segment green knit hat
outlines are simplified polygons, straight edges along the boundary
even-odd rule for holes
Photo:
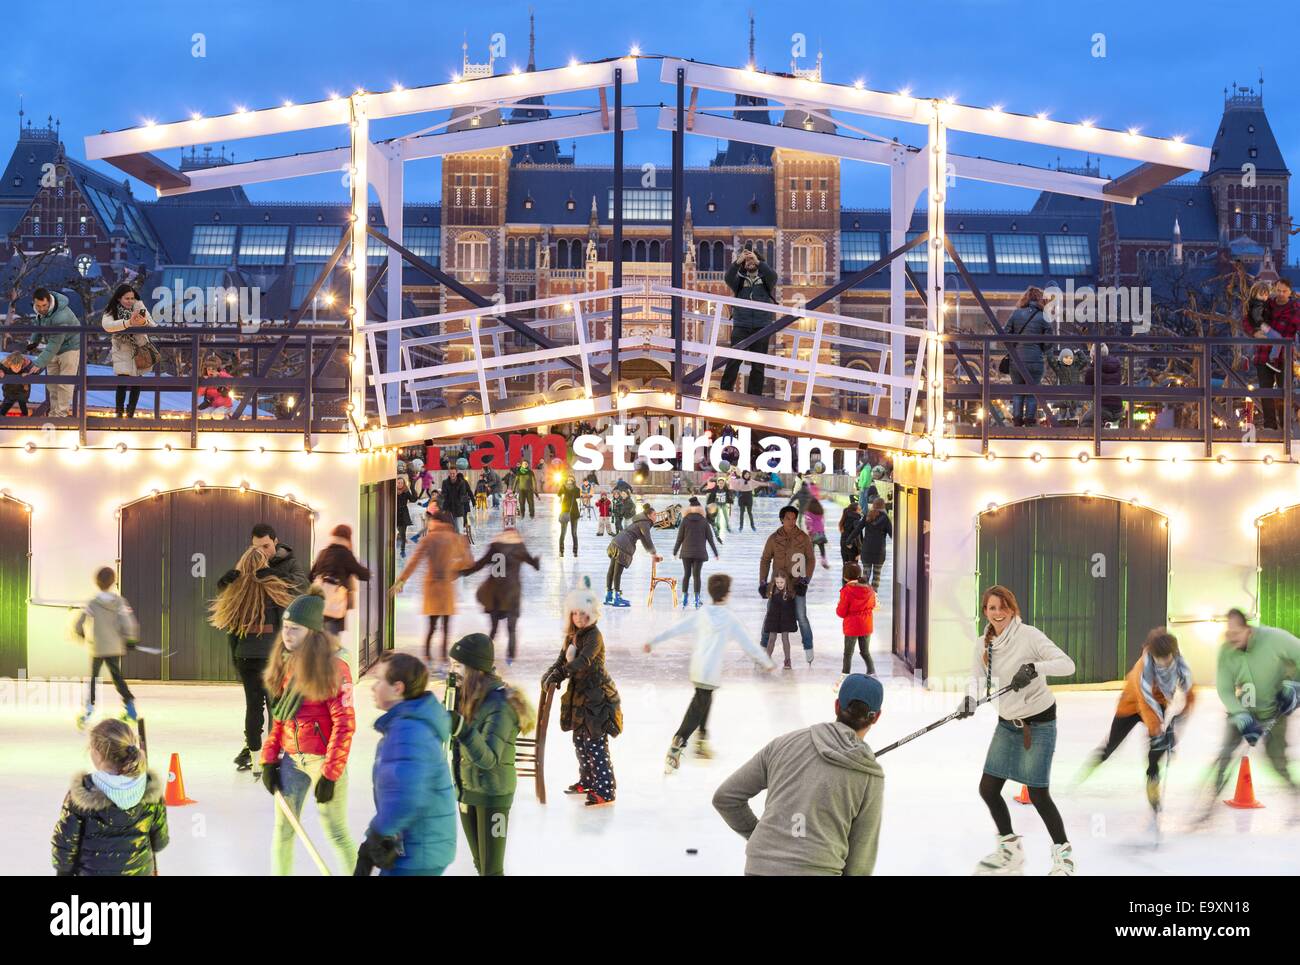
[[[323,624],[325,601],[322,595],[313,593],[296,597],[284,611],[284,619],[312,630],[319,631],[323,630]]]
[[[494,663],[494,650],[492,640],[484,633],[472,633],[461,638],[450,648],[450,657],[468,667],[486,673],[491,673]]]

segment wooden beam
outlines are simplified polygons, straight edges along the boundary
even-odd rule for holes
[[[1191,168],[1181,167],[1155,163],[1144,163],[1113,180],[1103,188],[1103,194],[1131,197],[1135,198],[1163,185],[1185,174],[1190,173]]]
[[[153,154],[146,152],[137,154],[123,155],[105,158],[104,160],[131,176],[149,185],[159,191],[189,187],[191,182],[189,177]]]

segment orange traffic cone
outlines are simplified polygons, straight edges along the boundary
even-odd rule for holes
[[[167,806],[172,807],[193,804],[197,802],[187,797],[184,788],[181,766],[178,753],[172,753],[169,763],[165,796],[165,802]]]
[[[1234,797],[1223,802],[1231,807],[1241,809],[1252,809],[1265,807],[1254,796],[1249,757],[1242,757]]]
[[[1024,805],[1031,804],[1028,787],[1023,784],[1021,790],[1018,795],[1014,798],[1015,802]]]

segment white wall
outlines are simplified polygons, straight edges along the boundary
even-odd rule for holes
[[[28,677],[81,676],[86,672],[86,650],[69,635],[72,604],[79,606],[95,592],[91,576],[99,566],[114,565],[118,554],[118,507],[151,493],[192,486],[196,480],[211,486],[239,486],[280,495],[289,494],[319,514],[314,523],[313,548],[320,549],[334,525],[346,522],[359,532],[358,480],[377,457],[352,454],[347,438],[319,436],[313,453],[303,452],[301,434],[200,433],[198,450],[190,450],[188,433],[90,433],[87,446],[74,451],[75,433],[15,434],[0,460],[0,488],[32,506],[31,600],[28,605]],[[343,641],[355,661],[355,629],[350,627]],[[29,454],[23,447],[29,440],[39,447]],[[116,452],[117,443],[126,443],[127,452]]]
[[[1170,566],[1168,622],[1190,662],[1198,683],[1212,683],[1224,612],[1238,606],[1253,616],[1257,610],[1257,517],[1300,502],[1300,465],[1284,462],[1280,446],[1223,446],[1207,461],[1202,446],[1180,443],[1118,443],[1106,445],[1103,458],[1077,459],[1080,452],[1092,453],[1090,443],[996,440],[990,447],[997,457],[990,462],[979,455],[978,444],[950,443],[948,461],[932,460],[931,579],[929,639],[932,686],[940,687],[947,675],[968,675],[977,633],[974,617],[978,604],[976,518],[991,503],[1003,504],[1042,495],[1091,492],[1096,495],[1136,501],[1169,516]],[[1045,458],[1035,464],[1030,457],[1035,451]],[[1262,461],[1269,454],[1275,460],[1270,466]],[[1229,461],[1219,464],[1220,451]]]

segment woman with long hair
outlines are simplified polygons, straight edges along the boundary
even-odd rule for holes
[[[516,743],[519,734],[532,732],[537,714],[525,696],[516,688],[502,681],[495,668],[493,643],[485,634],[475,633],[459,639],[450,650],[450,656],[465,668],[457,705],[452,711],[451,732],[455,741],[452,750],[461,821],[477,872],[482,876],[503,876],[508,818],[517,784]]]
[[[423,645],[425,661],[432,660],[432,640],[440,619],[442,623],[441,665],[447,662],[450,628],[450,617],[456,613],[456,593],[455,580],[474,562],[466,538],[454,530],[451,517],[446,511],[431,509],[426,514],[428,527],[390,591],[390,595],[399,595],[404,588],[406,581],[422,563],[427,564],[422,599],[422,612],[429,619]]]
[[[886,540],[892,537],[892,524],[886,510],[885,499],[877,497],[860,525],[859,548],[863,572],[874,591],[879,592],[882,571],[886,556]]]
[[[270,793],[280,792],[295,815],[300,815],[307,793],[313,790],[321,822],[347,875],[353,872],[358,850],[347,826],[347,762],[356,725],[349,664],[339,656],[339,639],[324,629],[324,598],[314,592],[294,599],[285,611],[283,625],[267,664],[264,681],[272,703],[272,729],[261,751],[263,784]],[[274,870],[279,876],[292,874],[295,830],[277,806],[273,836]]]
[[[1053,333],[1044,311],[1047,301],[1044,291],[1036,286],[1030,286],[1021,296],[1007,323],[1008,334],[1049,336]],[[1016,342],[1007,344],[1013,346],[1022,364],[1018,367],[1007,358],[1007,369],[1014,384],[1040,384],[1044,374],[1046,345],[1041,342]],[[1033,395],[1015,395],[1011,401],[1015,426],[1033,426],[1037,424],[1037,397]]]
[[[491,620],[489,638],[493,641],[500,625],[505,623],[508,643],[506,663],[511,665],[517,653],[517,624],[520,616],[522,596],[521,568],[526,563],[536,570],[540,570],[540,560],[531,554],[516,529],[506,528],[501,531],[489,545],[481,558],[463,573],[467,576],[487,567],[489,574],[476,591],[476,597]]]
[[[1008,683],[1013,690],[997,698],[999,719],[985,761],[979,791],[992,816],[998,832],[997,849],[978,864],[975,875],[1010,875],[1023,873],[1024,854],[1021,837],[1013,833],[1007,804],[1001,793],[1007,779],[1026,785],[1031,801],[1053,840],[1050,876],[1069,876],[1075,874],[1075,863],[1063,823],[1049,790],[1050,774],[1056,739],[1056,700],[1046,684],[1047,676],[1066,677],[1075,673],[1075,662],[1038,629],[1023,622],[1014,593],[996,584],[983,591],[980,607],[988,625],[976,649],[972,685],[957,713],[961,719],[974,713],[977,699],[985,699]]]
[[[267,555],[254,545],[245,550],[235,568],[218,580],[219,593],[209,606],[209,624],[227,633],[236,670],[242,682],[245,696],[244,748],[235,760],[238,770],[249,770],[261,747],[264,722],[264,706],[269,712],[269,700],[263,684],[263,677],[284,609],[296,596],[292,585],[269,569]]]
[[[141,377],[153,369],[160,360],[160,355],[145,332],[137,330],[156,326],[134,286],[122,283],[116,287],[101,317],[101,325],[105,331],[111,333],[111,362],[114,374],[126,377]],[[128,387],[120,386],[116,389],[116,418],[133,418],[141,391],[139,386]],[[149,363],[141,366],[141,360]]]

